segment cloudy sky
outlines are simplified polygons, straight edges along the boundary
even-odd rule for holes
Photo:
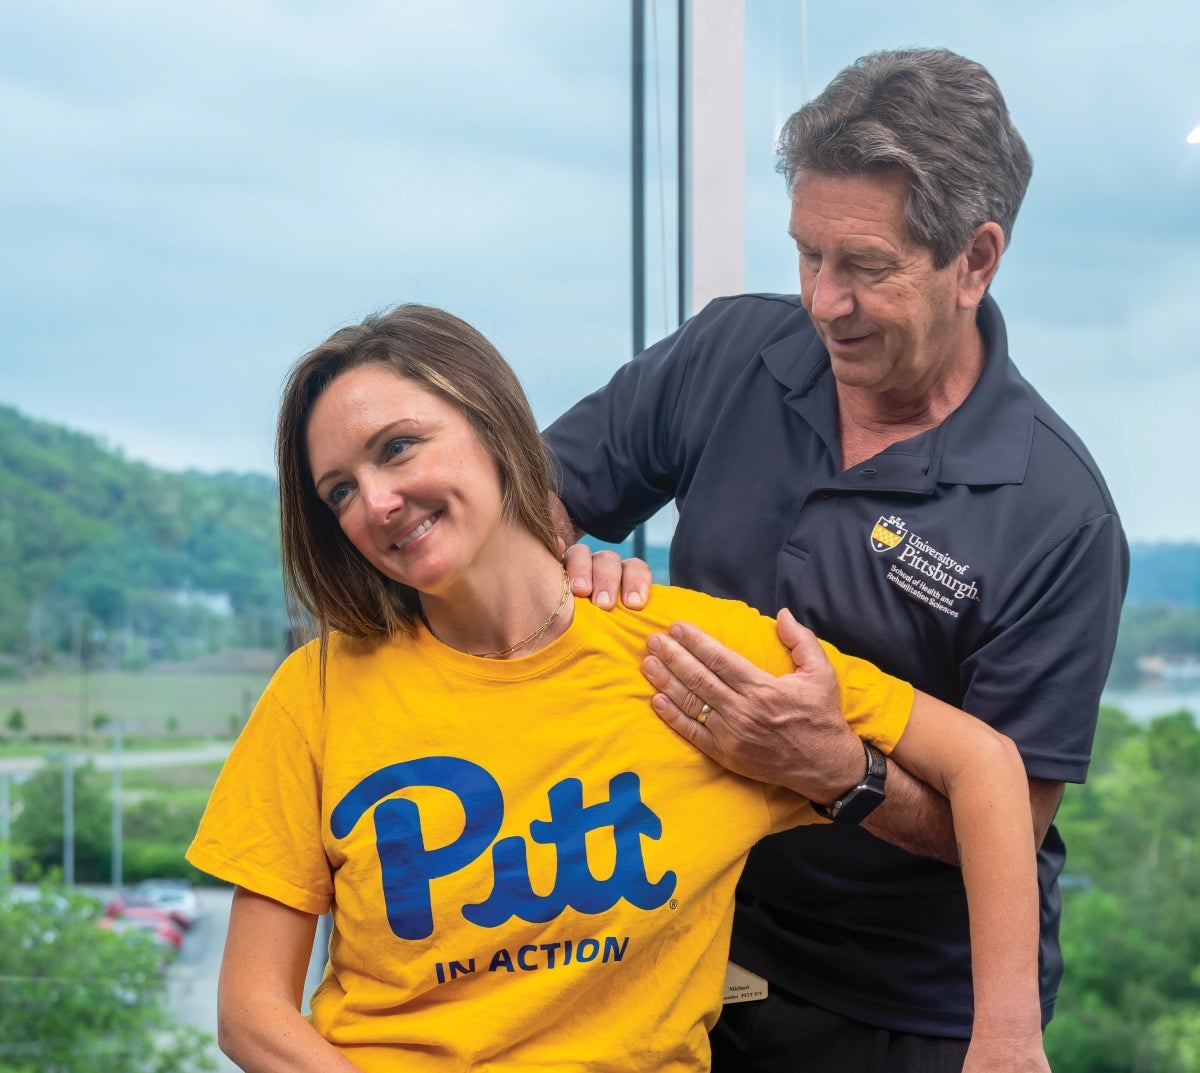
[[[335,328],[400,300],[441,304],[489,333],[520,372],[541,421],[547,422],[629,356],[629,4],[623,0],[177,0],[0,0],[0,401],[31,416],[91,432],[129,456],[169,469],[271,471],[270,435],[281,379],[289,363]],[[1133,540],[1200,540],[1200,342],[1200,147],[1184,140],[1200,122],[1200,14],[1193,0],[1017,0],[1013,2],[808,0],[805,31],[798,0],[747,0],[747,289],[789,291],[796,287],[783,181],[773,172],[772,139],[784,117],[856,56],[879,48],[941,44],[983,62],[997,77],[1036,160],[1033,183],[995,287],[1019,367],[1087,441],[1106,474]],[[672,168],[674,4],[659,0],[651,29],[649,151]],[[662,303],[660,199],[653,167],[650,193],[650,337],[674,324]]]

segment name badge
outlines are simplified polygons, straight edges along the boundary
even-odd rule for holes
[[[723,1003],[729,1004],[761,1000],[768,997],[768,980],[749,971],[733,962],[728,962]]]

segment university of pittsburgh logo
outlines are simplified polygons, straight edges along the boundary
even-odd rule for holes
[[[906,525],[899,516],[879,517],[872,531],[870,541],[872,548],[877,552],[882,552],[894,549],[902,542],[907,534]]]

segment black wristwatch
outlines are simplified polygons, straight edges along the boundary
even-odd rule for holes
[[[868,742],[863,741],[867,764],[866,774],[863,780],[840,796],[832,805],[824,805],[813,802],[812,807],[820,816],[844,824],[859,824],[886,798],[885,785],[887,766],[885,757]]]

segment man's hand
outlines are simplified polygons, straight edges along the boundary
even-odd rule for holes
[[[650,654],[642,663],[643,674],[658,691],[652,701],[655,711],[677,732],[723,766],[756,780],[786,786],[816,802],[829,803],[864,776],[865,764],[863,747],[842,716],[836,675],[818,640],[785,609],[780,612],[777,629],[781,641],[791,650],[795,672],[776,679],[688,623],[673,624],[668,635],[655,634],[647,641]]]
[[[593,604],[608,611],[616,606],[614,594],[619,592],[621,600],[628,608],[640,609],[645,606],[649,598],[652,575],[648,564],[640,559],[633,558],[622,561],[616,553],[608,550],[595,552],[586,545],[576,543],[566,549],[563,558],[564,567],[570,580],[572,594],[579,596],[590,596]]]

